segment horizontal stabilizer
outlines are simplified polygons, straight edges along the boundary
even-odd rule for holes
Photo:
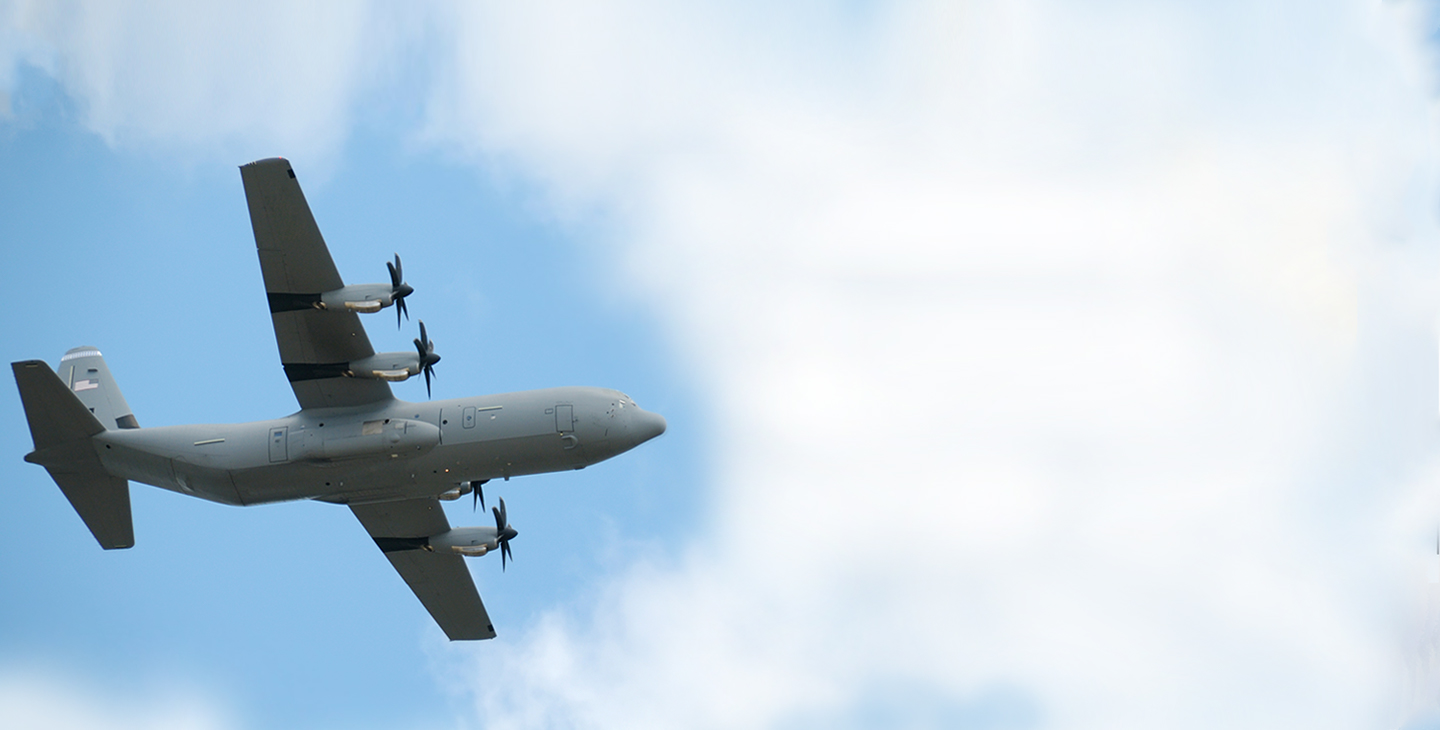
[[[44,361],[34,360],[11,363],[31,432],[36,452],[70,442],[85,439],[106,430],[99,421]]]
[[[91,437],[106,430],[102,424],[43,360],[11,363],[36,450],[24,458],[45,467],[102,547],[106,549],[128,548],[134,544],[128,482],[107,473],[94,448]]]
[[[62,471],[53,466],[47,466],[47,470],[100,544],[106,550],[134,547],[134,538],[128,480],[89,470],[82,472],[72,472]]]

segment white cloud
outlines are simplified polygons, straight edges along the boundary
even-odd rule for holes
[[[167,730],[218,730],[234,726],[233,722],[207,698],[174,688],[165,692],[139,697],[133,696],[120,697],[89,683],[36,672],[33,667],[25,670],[0,673],[0,726],[17,730],[141,730],[163,728]]]
[[[321,160],[339,152],[351,128],[362,91],[375,95],[386,90],[401,50],[423,35],[423,25],[402,14],[364,3],[334,2],[296,4],[281,2],[215,3],[164,2],[133,6],[78,1],[40,2],[17,0],[0,6],[0,88],[14,89],[20,65],[36,67],[54,78],[77,103],[81,123],[111,143],[232,162],[232,155],[289,155]]]
[[[397,91],[369,77],[432,41],[425,138],[543,186],[556,211],[580,224],[603,220],[621,269],[668,320],[719,417],[711,520],[671,567],[639,563],[597,594],[593,613],[552,613],[514,640],[441,652],[483,674],[475,702],[490,727],[1036,724],[1063,727],[1352,727],[1390,721],[1434,696],[1405,685],[1396,609],[1413,589],[1408,541],[1429,532],[1434,410],[1434,147],[1429,74],[1409,7],[1337,2],[1277,6],[1022,2],[906,3],[897,7],[681,8],[635,0],[600,7],[578,2],[435,6],[419,19],[364,9],[198,10],[173,5],[142,16],[91,5],[73,18],[52,4],[8,5],[3,57],[47,69],[80,101],[89,127],[114,142],[282,144],[332,153],[352,125],[358,99]],[[1410,649],[1411,683],[1427,681],[1424,645]]]
[[[1405,590],[1394,552],[1423,520],[1397,528],[1395,511],[1420,485],[1405,478],[1430,460],[1407,399],[1370,399],[1381,381],[1432,406],[1433,368],[1400,368],[1417,338],[1430,338],[1431,284],[1403,271],[1433,263],[1430,213],[1393,200],[1429,199],[1434,158],[1428,84],[1415,31],[1398,10],[1342,2],[1270,12],[1121,3],[1083,10],[1052,3],[905,4],[859,22],[813,7],[779,16],[766,9],[686,14],[637,2],[605,9],[564,2],[464,9],[456,18],[465,51],[434,99],[431,138],[510,165],[548,186],[559,211],[613,215],[616,244],[657,309],[667,312],[722,417],[714,520],[676,569],[638,567],[598,598],[594,615],[554,615],[503,651],[508,672],[483,686],[477,703],[495,726],[768,726],[868,707],[873,687],[920,686],[952,716],[997,691],[1034,710],[1021,721],[1068,727],[1352,726],[1396,719],[1399,663],[1387,611]],[[1375,432],[1410,447],[1377,450]],[[893,707],[871,721],[893,724]]]

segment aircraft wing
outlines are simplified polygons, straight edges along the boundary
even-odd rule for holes
[[[281,360],[301,408],[356,406],[393,398],[388,383],[378,380],[348,378],[343,376],[347,363],[375,354],[356,313],[315,308],[321,294],[344,286],[289,162],[279,157],[249,163],[240,168]]]
[[[392,564],[442,629],[451,640],[490,639],[496,634],[463,558],[459,555],[439,553],[420,548],[426,538],[446,532],[450,527],[437,498],[432,497],[390,502],[350,505],[353,512]]]

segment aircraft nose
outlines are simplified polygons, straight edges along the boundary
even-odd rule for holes
[[[636,443],[642,443],[663,434],[667,427],[667,423],[662,415],[646,411],[637,411],[634,416],[634,420],[631,426],[631,432],[636,438]]]

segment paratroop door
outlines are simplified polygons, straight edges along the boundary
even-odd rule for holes
[[[269,458],[272,463],[279,462],[287,461],[287,435],[288,427],[278,427],[270,429],[269,436]]]

